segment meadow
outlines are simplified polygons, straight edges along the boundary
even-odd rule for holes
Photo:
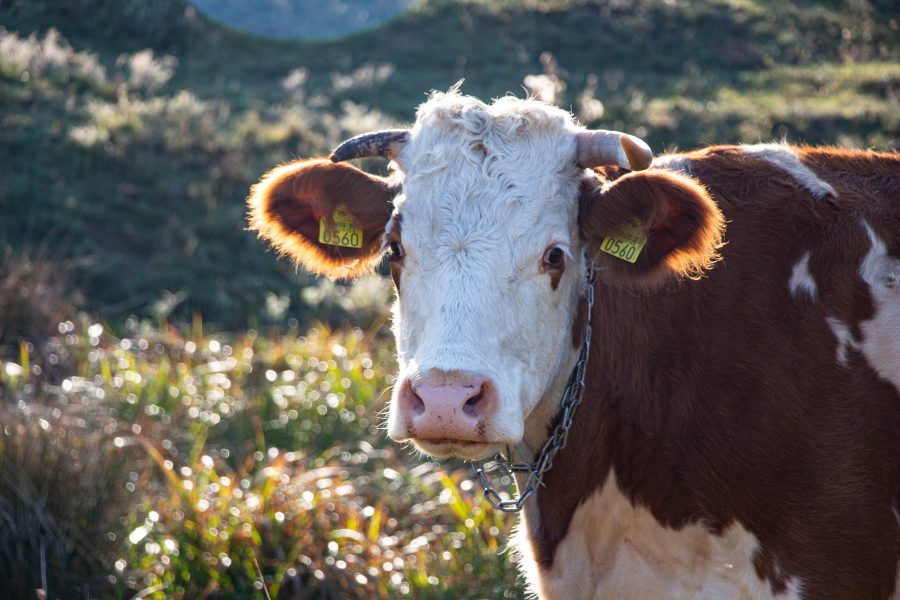
[[[510,521],[483,504],[465,465],[436,465],[389,444],[378,427],[382,393],[390,384],[394,358],[378,330],[312,328],[264,334],[251,329],[240,334],[205,332],[199,319],[185,332],[172,325],[128,321],[120,338],[95,321],[64,321],[40,352],[24,341],[17,360],[6,362],[0,376],[3,394],[0,478],[0,576],[6,597],[31,598],[37,588],[53,597],[246,598],[269,596],[276,598],[521,598],[505,547]]]
[[[381,271],[352,285],[317,280],[273,256],[246,228],[244,199],[251,184],[270,167],[292,158],[325,153],[343,138],[368,130],[408,123],[427,92],[465,79],[462,91],[486,98],[527,92],[570,109],[587,125],[627,130],[644,137],[656,151],[783,138],[798,142],[892,149],[900,144],[900,17],[891,1],[649,0],[426,0],[378,28],[320,42],[271,40],[231,30],[205,18],[185,0],[6,0],[0,3],[0,562],[3,598],[96,598],[521,598],[526,595],[507,547],[514,521],[487,507],[465,463],[434,463],[386,439],[380,425],[395,365],[387,313],[394,292]],[[382,172],[385,164],[371,159],[363,167]]]

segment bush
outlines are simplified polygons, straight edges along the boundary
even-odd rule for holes
[[[64,24],[68,26],[88,25],[91,33],[102,32],[107,35],[113,35],[134,39],[139,43],[148,44],[156,48],[171,48],[183,43],[186,37],[202,28],[202,21],[187,0],[156,0],[149,2],[142,0],[55,0],[51,2],[36,2],[32,0],[7,0],[5,9],[13,16],[21,20]],[[89,24],[85,24],[85,15],[90,15]]]
[[[50,259],[41,252],[14,251],[11,247],[6,247],[0,255],[0,357],[19,355],[19,345],[25,341],[40,345],[57,332],[57,325],[75,312],[68,296],[68,268],[64,263]]]

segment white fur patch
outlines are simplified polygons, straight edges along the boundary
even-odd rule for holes
[[[693,161],[685,156],[677,154],[670,154],[654,157],[651,167],[665,169],[682,173],[689,176],[692,176]]]
[[[660,525],[646,508],[633,505],[618,488],[615,476],[611,471],[604,486],[576,510],[567,535],[557,547],[552,568],[547,572],[539,572],[530,553],[530,546],[522,534],[531,527],[520,527],[518,544],[522,554],[523,569],[534,592],[546,600],[629,598],[647,600],[681,598],[718,600],[736,598],[750,600],[767,599],[790,600],[802,598],[802,581],[795,577],[787,578],[787,589],[778,595],[773,594],[770,583],[757,577],[753,560],[760,547],[758,539],[739,524],[732,525],[720,535],[713,534],[704,525],[696,524],[676,530]]]
[[[861,342],[857,340],[847,324],[838,318],[829,316],[826,321],[837,339],[836,362],[845,368],[849,367],[848,356],[848,350],[859,350],[861,346]]]
[[[864,337],[861,348],[868,362],[881,378],[893,384],[900,393],[900,259],[889,255],[885,244],[864,220],[863,225],[871,245],[859,268],[860,277],[869,285],[876,311],[873,318],[861,323],[861,329]]]
[[[794,265],[789,283],[789,288],[793,296],[800,297],[801,293],[805,294],[811,301],[816,301],[817,297],[817,284],[809,269],[809,262],[811,254],[808,250],[799,261]]]
[[[785,144],[757,144],[741,146],[745,153],[752,156],[766,160],[776,166],[785,171],[802,187],[815,197],[820,198],[830,195],[836,197],[836,192],[828,183],[822,180],[808,167],[802,162],[794,149]]]

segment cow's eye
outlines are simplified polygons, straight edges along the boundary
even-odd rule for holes
[[[544,254],[543,261],[544,270],[551,269],[559,269],[564,266],[565,254],[561,248],[556,246],[547,249]]]
[[[402,246],[399,242],[395,241],[391,241],[388,246],[389,257],[391,261],[398,261],[402,260],[403,256],[403,250]]]

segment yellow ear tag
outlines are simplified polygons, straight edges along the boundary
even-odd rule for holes
[[[357,225],[354,217],[342,207],[338,207],[333,214],[333,225],[330,227],[325,218],[321,219],[319,223],[319,242],[324,244],[352,248],[362,248],[363,238],[363,232]]]
[[[637,259],[646,243],[647,239],[641,230],[637,225],[623,225],[614,235],[604,238],[601,244],[601,251],[633,264]]]

